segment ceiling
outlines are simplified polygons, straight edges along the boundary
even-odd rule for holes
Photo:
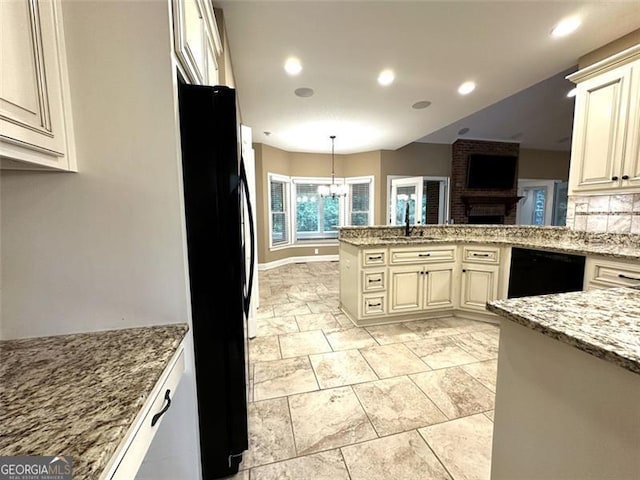
[[[452,143],[461,128],[469,128],[465,138],[514,139],[529,148],[567,149],[557,141],[570,135],[573,105],[563,97],[571,86],[563,77],[574,70],[579,57],[640,27],[640,2],[636,1],[455,1],[288,1],[214,0],[213,5],[223,10],[243,123],[253,128],[253,142],[261,142],[290,151],[311,152],[331,152],[330,135],[336,135],[335,152],[341,154],[383,149],[394,150],[414,141]],[[577,15],[583,24],[574,34],[554,39],[549,33],[560,20]],[[304,70],[296,76],[287,75],[282,67],[289,56],[299,57]],[[389,68],[395,72],[395,81],[385,88],[377,83],[379,71]],[[466,97],[457,93],[458,85],[472,79],[478,87]],[[312,97],[297,97],[293,91],[304,86],[315,91]],[[427,109],[412,109],[413,103],[426,100],[432,103]]]

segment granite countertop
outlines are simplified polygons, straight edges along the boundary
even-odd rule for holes
[[[73,457],[74,479],[97,479],[116,450],[164,370],[188,331],[188,324],[176,324],[89,333],[0,341],[0,456],[19,455],[68,455]]]
[[[492,301],[487,304],[487,309],[507,319],[541,333],[592,355],[613,363],[632,372],[640,374],[640,287],[622,287],[580,292],[561,293]]]
[[[640,260],[640,235],[620,234],[590,234],[586,232],[572,231],[564,227],[498,226],[458,225],[416,226],[410,237],[404,236],[403,227],[353,227],[341,229],[339,240],[358,247],[425,245],[436,245],[445,243],[464,244],[482,244],[540,249],[557,252],[584,255],[596,255],[624,260]]]

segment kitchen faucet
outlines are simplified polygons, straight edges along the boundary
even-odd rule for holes
[[[405,236],[410,236],[411,230],[410,222],[409,213],[410,206],[409,201],[407,201],[405,211]]]

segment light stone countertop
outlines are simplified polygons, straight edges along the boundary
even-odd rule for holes
[[[347,227],[340,229],[339,241],[359,247],[407,246],[436,245],[445,243],[462,244],[481,244],[539,249],[556,252],[580,255],[595,255],[623,260],[640,260],[640,235],[623,234],[591,233],[576,231],[563,227],[501,226],[467,225],[425,225],[414,227],[410,237],[404,236],[404,228],[391,226]]]
[[[188,324],[176,324],[89,333],[0,341],[0,456],[19,455],[68,455],[73,457],[74,480],[97,479],[105,467],[188,331]]]
[[[640,374],[640,287],[620,287],[587,291],[535,296],[492,301],[488,303],[487,309],[511,321],[524,326],[635,373]]]

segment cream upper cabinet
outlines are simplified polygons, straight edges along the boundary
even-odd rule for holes
[[[213,85],[218,84],[218,65],[217,60],[222,53],[222,44],[215,17],[214,10],[208,0],[173,0],[174,41],[175,52],[180,66],[187,81],[192,84]]]
[[[627,192],[640,190],[640,45],[568,76],[570,80],[577,82],[577,92],[574,119],[569,194],[596,191]]]
[[[3,73],[0,82],[0,156],[2,169],[48,169],[76,171],[72,118],[67,71],[61,8],[60,1],[32,0],[1,0],[0,5],[0,69]]]

